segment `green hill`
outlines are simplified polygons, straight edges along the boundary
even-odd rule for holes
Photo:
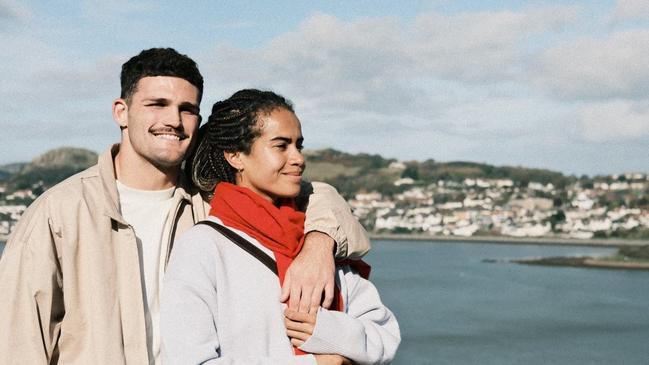
[[[14,174],[18,173],[19,171],[23,169],[26,164],[27,163],[10,163],[12,164],[8,164],[0,166],[0,182],[4,181],[8,179]]]
[[[29,163],[25,165],[17,172],[8,177],[7,184],[9,191],[32,188],[43,190],[78,172],[83,170],[97,162],[98,155],[92,151],[84,149],[63,147],[51,150],[35,158]]]
[[[446,180],[461,181],[467,178],[500,179],[511,179],[518,185],[526,186],[528,182],[533,181],[545,184],[551,183],[557,187],[563,187],[574,179],[573,177],[566,177],[562,173],[543,169],[539,169],[520,167],[504,166],[500,167],[486,164],[470,162],[457,162],[439,163],[429,160],[422,163],[418,164],[418,171],[420,179],[429,180]]]
[[[331,149],[305,151],[307,162],[306,178],[310,180],[324,181],[333,185],[347,198],[351,197],[359,191],[378,191],[384,194],[393,194],[405,190],[406,186],[399,187],[394,185],[395,181],[403,177],[408,177],[413,179],[417,185],[427,185],[442,180],[460,182],[467,178],[500,179],[510,179],[518,186],[525,186],[532,181],[539,182],[544,184],[551,183],[558,188],[562,188],[575,179],[554,171],[521,167],[505,166],[501,167],[480,163],[460,161],[452,162],[437,162],[433,160],[404,162],[401,167],[390,165],[397,160],[384,158],[379,155],[362,154],[351,154]]]

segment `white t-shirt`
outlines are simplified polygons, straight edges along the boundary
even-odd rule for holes
[[[133,228],[137,239],[140,263],[140,273],[143,286],[144,307],[149,358],[149,364],[160,364],[159,301],[169,240],[165,237],[170,234],[171,224],[168,218],[171,213],[173,198],[174,187],[164,190],[152,191],[133,189],[117,181],[117,187],[122,215]]]

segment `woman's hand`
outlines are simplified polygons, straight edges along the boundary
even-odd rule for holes
[[[316,313],[319,306],[329,308],[333,300],[335,263],[333,253],[334,242],[332,238],[322,232],[312,231],[307,234],[301,251],[289,267],[284,279],[280,301],[285,303],[288,299],[288,308],[303,313]]]
[[[287,334],[293,346],[298,347],[305,343],[312,335],[315,327],[317,317],[316,313],[307,313],[297,312],[290,309],[285,309],[285,325],[287,329]],[[318,365],[352,365],[352,362],[348,359],[342,356],[334,354],[315,354],[316,361]]]
[[[316,360],[317,365],[352,365],[352,362],[346,358],[342,356],[338,355],[326,354],[323,354],[319,355],[314,355]]]
[[[308,340],[311,336],[315,327],[316,321],[316,313],[304,313],[295,311],[287,308],[284,313],[285,315],[285,326],[287,330],[287,334],[293,346],[298,347]]]

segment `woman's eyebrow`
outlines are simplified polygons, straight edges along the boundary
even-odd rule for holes
[[[282,141],[288,143],[292,142],[292,139],[289,137],[278,136],[271,139],[269,140],[272,141]]]

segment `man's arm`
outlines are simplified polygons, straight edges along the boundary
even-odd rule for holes
[[[335,258],[340,259],[358,259],[365,255],[370,249],[370,242],[367,233],[363,227],[353,215],[349,206],[345,200],[336,190],[333,186],[320,182],[309,183],[312,189],[304,188],[300,195],[301,200],[307,197],[305,229],[305,233],[318,231],[326,234],[334,240],[336,245]]]
[[[334,249],[336,258],[360,258],[369,250],[370,246],[369,240],[364,229],[353,215],[347,203],[337,192],[333,187],[324,183],[315,182],[304,184],[297,204],[306,210],[305,241],[302,250],[287,271],[282,289],[281,302],[287,302],[289,308],[299,311],[315,313],[320,305],[326,308],[330,306],[333,300],[335,263],[334,262]]]
[[[44,213],[45,203],[37,200],[25,213],[7,244],[0,260],[0,330],[0,364],[48,364],[58,356],[58,340],[60,332],[60,324],[64,311],[61,283],[62,278],[48,217]]]

